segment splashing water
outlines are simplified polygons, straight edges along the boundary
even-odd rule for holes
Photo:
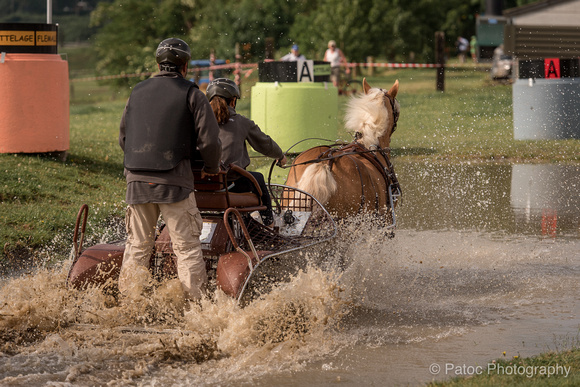
[[[212,300],[206,299],[199,304],[186,305],[178,279],[167,281],[141,298],[120,301],[96,288],[84,291],[68,290],[65,285],[69,262],[65,262],[61,267],[46,268],[5,281],[0,294],[0,381],[14,385],[40,385],[51,382],[122,385],[145,380],[155,380],[173,385],[185,385],[224,382],[254,377],[264,369],[288,369],[288,358],[294,359],[292,369],[301,369],[303,361],[329,353],[336,344],[328,337],[330,331],[347,311],[347,305],[336,282],[336,274],[312,268],[306,272],[299,272],[291,282],[282,284],[272,292],[242,309],[230,298],[218,291]]]
[[[310,268],[242,309],[231,299],[220,292],[196,305],[185,305],[178,281],[167,281],[142,298],[120,302],[96,289],[81,292],[67,289],[65,283],[69,261],[59,267],[42,269],[4,281],[0,294],[0,384],[20,386],[53,384],[72,385],[167,385],[280,384],[291,374],[296,384],[326,384],[340,381],[345,385],[377,384],[388,375],[395,384],[431,380],[427,370],[429,363],[444,358],[480,361],[496,357],[503,351],[521,351],[514,341],[532,341],[536,351],[543,349],[536,326],[539,320],[542,330],[556,323],[568,333],[574,316],[578,316],[578,275],[580,271],[580,250],[576,239],[557,242],[525,236],[500,237],[473,231],[398,230],[395,239],[388,239],[384,232],[359,219],[341,225],[340,236],[322,251],[329,263],[325,269]],[[519,335],[502,336],[494,326],[516,319]],[[473,357],[472,341],[478,343],[479,357]]]

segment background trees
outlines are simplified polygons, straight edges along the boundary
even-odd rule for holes
[[[151,53],[161,39],[168,36],[180,37],[191,43],[194,57],[207,59],[212,49],[219,58],[235,60],[235,46],[239,45],[241,53],[246,60],[257,61],[265,58],[266,42],[269,38],[279,57],[289,51],[291,45],[297,42],[308,59],[322,59],[328,40],[335,39],[351,61],[365,61],[367,56],[396,60],[433,61],[434,33],[439,30],[445,31],[452,45],[458,34],[471,35],[475,32],[475,14],[482,11],[482,0],[448,0],[444,2],[429,0],[216,0],[209,1],[192,0],[115,0],[111,3],[100,3],[92,15],[92,26],[98,27],[95,43],[100,55],[99,71],[105,73],[135,72],[151,70],[154,63]]]
[[[280,56],[287,52],[293,43],[299,44],[303,53],[309,58],[322,59],[328,40],[335,40],[351,60],[364,61],[368,55],[401,60],[412,56],[426,61],[432,56],[434,32],[446,27],[453,36],[460,32],[472,34],[475,30],[475,14],[481,11],[481,0],[448,0],[443,5],[434,0],[291,0],[285,2],[273,0],[218,0],[202,4],[193,0],[186,0],[199,14],[197,22],[193,24],[189,32],[189,40],[194,42],[200,57],[207,57],[212,48],[219,57],[233,58],[235,44],[240,43],[252,60],[264,59],[266,38],[273,39],[274,49],[281,50]]]
[[[234,60],[236,43],[246,61],[264,60],[267,41],[271,42],[278,58],[287,52],[293,43],[299,44],[302,52],[310,59],[322,59],[328,40],[335,39],[351,61],[365,61],[368,55],[385,60],[430,62],[434,60],[434,32],[444,30],[449,47],[453,45],[457,37],[474,35],[476,14],[485,12],[485,0],[322,0],[83,0],[84,7],[80,9],[78,0],[55,0],[54,14],[90,13],[90,24],[86,27],[96,34],[88,38],[99,54],[98,71],[102,75],[153,71],[155,67],[153,53],[159,41],[170,36],[183,38],[191,44],[194,58],[208,58],[212,49],[219,58]],[[45,12],[46,0],[0,0],[0,21],[39,21],[22,19],[22,12]],[[506,8],[522,5],[534,0],[503,0]]]
[[[188,33],[196,19],[196,15],[192,7],[180,0],[117,0],[111,3],[100,2],[91,15],[91,26],[97,27],[98,31],[94,39],[94,46],[98,53],[97,73],[105,75],[117,74],[151,72],[156,71],[156,65],[154,53],[158,43],[166,37],[177,37],[187,39]],[[119,79],[114,82],[122,84],[132,81],[128,79]]]

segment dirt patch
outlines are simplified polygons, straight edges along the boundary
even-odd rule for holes
[[[19,241],[15,244],[6,243],[3,247],[3,252],[0,261],[0,276],[5,276],[9,274],[25,271],[30,269],[35,266],[34,251],[32,248],[26,246]]]

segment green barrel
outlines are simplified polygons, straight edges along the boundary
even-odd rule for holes
[[[334,141],[337,137],[338,92],[331,82],[316,82],[316,77],[314,82],[280,82],[276,81],[264,82],[259,82],[251,89],[251,118],[264,132],[272,137],[285,152],[291,147],[290,153],[299,153],[314,146],[328,143],[320,140],[299,141],[311,138],[320,138]]]

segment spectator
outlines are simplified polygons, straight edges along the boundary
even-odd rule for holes
[[[345,56],[341,50],[336,47],[336,43],[333,39],[328,42],[328,48],[325,53],[323,61],[330,62],[331,70],[331,79],[335,87],[339,86],[341,73],[340,69],[341,65],[346,65],[347,61]],[[350,68],[347,67],[345,72],[350,73]]]
[[[476,36],[475,35],[471,37],[470,44],[470,51],[472,59],[474,63],[478,63],[477,52],[477,48],[478,44]]]
[[[460,63],[465,63],[465,57],[467,52],[469,48],[469,42],[466,38],[459,36],[456,41],[455,46],[456,44],[457,53]]]
[[[291,48],[291,52],[287,54],[281,58],[281,61],[294,61],[303,60],[307,59],[303,56],[305,55],[300,54],[299,47],[297,44],[293,44]]]

